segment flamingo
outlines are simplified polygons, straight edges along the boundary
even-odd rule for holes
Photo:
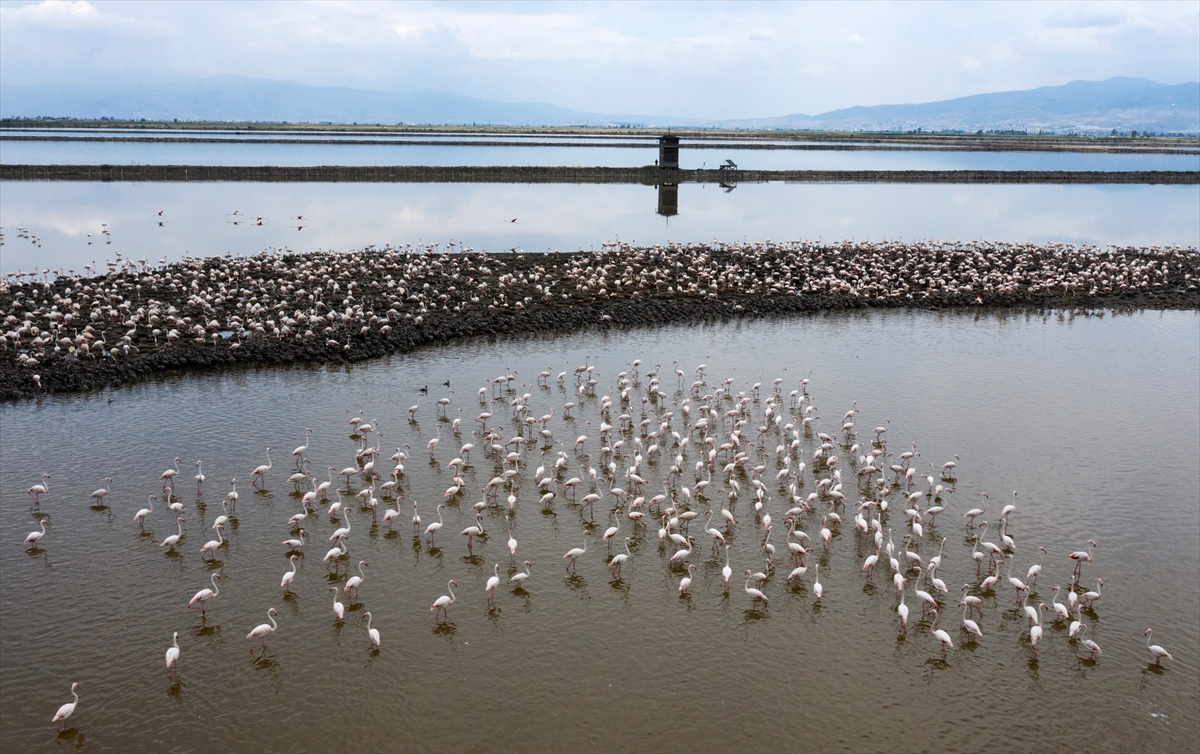
[[[732,575],[732,571],[729,560],[731,545],[725,545],[726,555],[726,562],[722,570],[722,576],[725,587],[725,592],[728,593],[730,579]]]
[[[1155,665],[1160,665],[1162,658],[1175,659],[1164,648],[1158,645],[1150,645],[1152,629],[1148,628],[1144,633],[1146,640],[1146,645],[1149,652],[1155,659]]]
[[[573,548],[562,557],[569,560],[566,569],[569,572],[573,571],[578,557],[586,553],[588,540],[585,538],[583,548]],[[591,535],[590,531],[585,530],[583,533],[585,537]]]
[[[292,570],[284,574],[281,581],[281,586],[287,595],[290,591],[290,585],[296,574],[297,565],[296,563],[298,556],[294,554],[289,557]]]
[[[312,428],[306,428],[305,433],[306,439],[304,445],[298,447],[292,451],[291,455],[296,458],[296,468],[300,468],[301,463],[304,459],[304,453],[308,450],[310,442],[310,437],[313,432]]]
[[[265,623],[257,626],[248,633],[246,637],[255,639],[255,641],[251,646],[250,651],[253,652],[254,646],[261,642],[265,654],[266,650],[265,638],[277,629],[277,624],[273,616],[278,614],[275,608],[268,609],[268,617],[270,624]]]
[[[718,530],[710,525],[714,513],[710,508],[706,513],[706,520],[705,527],[706,533],[712,537],[712,553],[717,551],[718,541],[722,545],[727,544],[724,535]]]
[[[327,467],[328,475],[327,481],[323,482],[316,486],[315,491],[321,496],[323,500],[327,500],[327,491],[332,485],[332,477],[336,467]]]
[[[369,612],[364,612],[362,616],[368,619],[367,629],[369,638],[374,647],[377,648],[380,646],[380,635],[379,631],[371,626],[372,618],[372,614]]]
[[[365,579],[364,567],[369,565],[366,561],[361,561],[358,565],[359,575],[350,577],[343,588],[343,592],[348,592],[354,589],[354,595],[357,600],[358,588]]]
[[[223,539],[221,535],[222,526],[215,526],[218,539],[208,541],[201,549],[201,555],[203,560],[205,554],[207,553],[211,555],[223,544]]]
[[[335,586],[331,586],[330,590],[333,594],[333,603],[332,608],[338,622],[342,622],[344,618],[344,606],[338,599],[338,588]]]
[[[1091,657],[1095,657],[1098,655],[1102,655],[1102,651],[1097,643],[1087,638],[1080,640],[1084,647],[1088,649]],[[1087,630],[1090,626],[1083,625],[1081,629],[1080,633]]]
[[[689,564],[687,576],[682,578],[679,585],[679,591],[681,595],[687,594],[693,579],[692,578],[692,573],[697,566],[694,564]]]
[[[144,530],[144,522],[147,516],[153,512],[153,501],[158,498],[154,495],[148,495],[148,503],[149,507],[138,510],[133,520],[141,525]]]
[[[351,528],[348,516],[348,506],[340,508],[344,518],[344,522],[346,525],[335,530],[329,537],[329,541],[333,541],[348,538]]]
[[[181,462],[181,458],[177,457],[174,460],[174,468],[163,471],[159,478],[160,480],[164,480],[165,484],[170,484],[173,491],[173,480],[180,472],[179,463]]]
[[[435,621],[440,610],[448,620],[448,605],[453,603],[457,600],[451,587],[459,585],[455,580],[449,580],[448,585],[449,595],[445,595],[438,597],[429,609],[435,613]]]
[[[1022,592],[1027,592],[1028,588],[1024,582],[1012,576],[1012,568],[1015,560],[1013,555],[1006,556],[1009,561],[1008,579],[1010,583],[1016,591],[1018,602]]]
[[[603,536],[603,540],[606,542],[609,552],[611,552],[613,539],[620,532],[620,515],[622,511],[619,508],[614,511],[613,515],[616,525],[611,527],[608,527]]]
[[[1081,620],[1081,614],[1080,616],[1081,606],[1076,603],[1076,619],[1070,623],[1068,631],[1069,638],[1075,638],[1083,624]]]
[[[178,632],[174,632],[173,637],[172,646],[166,650],[165,657],[165,661],[168,672],[168,676],[170,676],[173,668],[177,668],[178,659],[180,654],[180,649],[177,642],[178,636]]]
[[[272,466],[270,455],[271,448],[267,446],[266,450],[267,464],[256,467],[252,473],[252,486],[257,484],[259,481],[263,481],[265,486],[265,474],[271,470]]]
[[[488,596],[488,604],[492,603],[494,596],[494,591],[500,582],[500,578],[498,574],[499,563],[494,565],[494,575],[488,578],[485,588]]]
[[[1031,645],[1034,651],[1034,655],[1036,658],[1037,650],[1037,646],[1043,634],[1043,630],[1040,618],[1040,610],[1046,607],[1045,603],[1040,603],[1037,614],[1038,621],[1029,627],[1029,634]]]
[[[974,519],[982,515],[986,512],[986,502],[983,502],[980,507],[971,509],[964,514],[964,516],[967,520],[968,529],[974,529]],[[981,495],[986,501],[989,497],[986,492],[982,492]]]
[[[445,507],[443,503],[437,506],[437,511],[439,518],[439,522],[431,522],[426,528],[425,533],[429,547],[433,547],[434,538],[435,534],[443,527],[444,523],[441,510]],[[419,524],[419,520],[416,522]],[[415,511],[415,502],[414,509]]]
[[[109,478],[105,478],[105,487],[94,491],[90,496],[90,497],[96,501],[96,505],[103,505],[103,498],[110,493],[110,485],[113,479]]]
[[[938,612],[935,608],[933,611],[934,616],[934,620],[931,626],[930,633],[939,641],[941,648],[942,658],[945,659],[947,649],[953,647],[952,641],[949,635],[946,631],[936,628],[938,617]]]
[[[1029,587],[1033,587],[1036,583],[1037,578],[1042,570],[1042,564],[1040,562],[1031,566],[1028,571],[1026,581]],[[1046,548],[1042,547],[1037,548],[1042,552],[1043,556],[1047,554]]]
[[[40,494],[46,494],[49,492],[48,485],[48,481],[50,478],[50,473],[43,473],[40,477],[44,480],[42,483],[36,484],[27,489],[27,493],[35,497],[34,505],[40,505]]]
[[[399,509],[401,505],[397,501],[395,510],[390,508],[386,509],[383,518],[386,523],[388,523],[389,531],[392,531],[394,519],[398,518],[401,514]]]
[[[28,534],[23,543],[31,546],[27,549],[33,549],[37,548],[41,539],[45,536],[46,532],[45,528],[48,517],[39,521],[41,529],[40,531],[33,531]]]
[[[331,548],[325,555],[323,559],[328,570],[331,559],[336,567],[339,558],[348,555],[344,540],[338,540],[337,545]]]
[[[477,524],[464,529],[459,535],[468,536],[468,546],[469,552],[474,550],[472,547],[474,538],[484,534],[483,519],[482,513],[477,513],[476,518]]]
[[[1068,618],[1070,614],[1068,608],[1061,603],[1057,602],[1058,594],[1061,589],[1061,586],[1054,586],[1052,589],[1053,594],[1051,606],[1055,611],[1057,618]]]
[[[198,459],[195,465],[197,469],[197,474],[193,477],[197,484],[197,501],[201,498],[203,484],[207,477],[202,472],[202,461]]]
[[[813,592],[818,600],[820,599],[823,593],[823,588],[819,580],[819,562],[814,565],[814,577]]]
[[[963,596],[963,602],[967,605],[970,610],[978,610],[982,619],[982,610],[980,606],[982,604],[982,600],[978,597],[972,595],[968,595],[967,592],[970,588],[970,584],[964,584],[962,588]]]
[[[1081,606],[1091,608],[1094,602],[1100,599],[1102,595],[1100,590],[1103,584],[1103,579],[1097,579],[1097,591],[1089,591],[1080,596]]]
[[[71,693],[74,698],[73,702],[67,703],[62,705],[52,719],[52,723],[57,722],[61,722],[58,728],[61,733],[66,720],[74,713],[79,700],[76,690],[80,685],[79,683],[73,683],[71,687]]]
[[[330,504],[327,512],[330,517],[331,521],[336,521],[338,513],[343,507],[345,504],[342,497],[342,493],[341,489],[336,489],[335,492],[338,497],[337,501]]]
[[[1087,546],[1087,550],[1073,552],[1066,557],[1075,561],[1074,580],[1078,581],[1081,574],[1082,563],[1092,561],[1093,557],[1092,551],[1098,544],[1093,540],[1088,540]]]
[[[181,539],[183,537],[181,526],[184,517],[177,517],[177,534],[168,536],[160,543],[159,547],[168,547],[171,552]]]
[[[239,496],[236,487],[236,480],[235,478],[230,481],[231,487],[231,491],[227,493],[226,500],[228,503],[230,510],[236,511],[236,504]]]
[[[524,572],[519,572],[515,574],[510,578],[508,583],[514,584],[516,588],[521,588],[525,580],[529,578],[531,571],[531,561],[525,561],[526,571]]]
[[[434,453],[438,444],[440,441],[440,424],[437,428],[437,437],[432,439],[428,442],[428,447],[430,454],[430,458],[433,459]]]
[[[747,568],[744,572],[747,578],[744,587],[744,591],[752,597],[752,604],[760,599],[766,606],[768,603],[768,599],[764,593],[758,589],[749,586],[750,580],[752,576],[752,572]]]
[[[193,605],[199,603],[202,609],[202,615],[206,613],[206,601],[219,595],[219,589],[216,583],[217,579],[224,577],[219,573],[213,573],[211,576],[212,589],[206,588],[198,591],[188,603],[187,608],[192,609]]]
[[[623,565],[631,556],[629,545],[631,541],[632,537],[627,537],[623,540],[626,552],[615,555],[609,562],[609,566],[613,571],[614,578],[619,580]]]
[[[983,635],[978,625],[974,620],[970,620],[967,616],[967,612],[970,606],[966,601],[963,601],[958,604],[964,608],[962,619],[963,626],[967,630],[969,634],[973,634],[981,638]]]
[[[510,552],[510,563],[515,557],[515,550],[517,549],[518,543],[514,536],[510,524],[509,531],[509,537],[507,542],[507,546]]]
[[[304,495],[302,502],[302,511],[289,518],[289,523],[293,530],[300,528],[300,524],[308,517],[308,505],[315,497],[315,492],[310,491]]]
[[[903,628],[906,628],[909,613],[909,609],[904,601],[905,593],[903,587],[903,577],[901,576],[900,602],[897,607],[897,611],[901,621]]]

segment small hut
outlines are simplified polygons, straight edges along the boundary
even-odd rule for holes
[[[679,169],[679,145],[680,141],[678,137],[670,134],[660,137],[659,143],[660,153],[658,166],[663,169]]]

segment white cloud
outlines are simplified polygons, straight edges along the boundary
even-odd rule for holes
[[[848,41],[855,43],[862,43],[864,40],[862,36],[857,33],[851,33],[847,38]]]
[[[28,25],[37,25],[61,29],[80,28],[104,23],[105,19],[97,8],[85,0],[71,2],[64,0],[45,0],[40,3],[0,9],[0,18],[5,24]]]

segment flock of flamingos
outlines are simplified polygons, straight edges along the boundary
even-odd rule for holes
[[[1068,586],[1053,586],[1051,603],[1028,604],[1048,550],[1037,547],[1037,562],[1022,571],[1014,570],[1017,546],[1008,528],[1018,500],[991,501],[986,494],[967,510],[948,510],[959,459],[921,471],[915,445],[900,452],[888,449],[886,424],[863,432],[857,426],[857,406],[845,412],[833,434],[820,432],[807,378],[785,395],[782,378],[734,392],[732,377],[708,384],[704,364],[690,377],[675,363],[673,376],[658,366],[641,374],[641,359],[630,362],[606,395],[597,398],[595,366],[588,364],[554,374],[548,369],[517,390],[515,373],[502,374],[478,389],[479,415],[464,427],[463,408],[450,420],[451,392],[432,403],[439,431],[425,449],[397,448],[386,470],[378,422],[360,415],[348,421],[357,449],[353,463],[322,475],[308,473],[311,428],[292,454],[286,482],[303,491],[300,510],[279,524],[290,567],[282,574],[280,589],[291,590],[302,548],[311,543],[308,530],[324,514],[335,524],[323,561],[332,574],[351,564],[352,507],[378,525],[407,526],[430,547],[446,539],[444,509],[460,507],[472,488],[482,495],[471,507],[475,523],[461,531],[468,553],[485,537],[484,513],[502,519],[508,531],[509,587],[520,591],[532,578],[532,562],[520,559],[512,527],[530,481],[542,510],[561,503],[579,511],[581,544],[561,556],[567,572],[601,556],[615,580],[637,560],[629,545],[639,535],[655,540],[683,598],[694,588],[692,555],[723,557],[723,591],[740,588],[756,609],[769,608],[768,584],[786,571],[785,586],[809,578],[809,559],[818,547],[827,551],[847,516],[856,541],[872,552],[861,564],[861,578],[873,579],[876,570],[890,573],[899,630],[906,630],[912,610],[933,618],[928,630],[943,658],[955,644],[941,611],[956,598],[960,643],[984,640],[982,600],[1009,589],[1027,617],[1029,646],[1035,655],[1047,624],[1067,627],[1068,640],[1094,658],[1102,654],[1082,617],[1102,600],[1103,579],[1096,578],[1094,591],[1082,586],[1082,570],[1095,559],[1095,540],[1064,556],[1075,565]],[[428,501],[423,521],[418,500],[411,501],[411,521],[403,501],[408,455],[427,451],[435,461],[445,425],[460,446],[446,466],[455,478],[435,510]],[[184,547],[184,505],[175,489],[187,476],[178,457],[161,475],[162,497],[152,495],[131,519],[134,526],[166,511],[177,529],[159,545],[172,551]],[[972,534],[976,582],[954,587],[940,578],[947,537],[936,537],[939,516],[952,516]],[[213,539],[193,549],[198,558],[213,558],[227,543],[222,534],[237,511],[239,495],[235,478],[212,525]],[[52,494],[50,473],[27,491],[41,527],[24,539],[28,548],[50,545],[42,499]],[[735,579],[728,544],[738,530],[753,540],[761,570],[747,568]],[[332,610],[338,623],[347,616],[338,592],[354,597],[367,580],[367,562],[360,559],[333,593]],[[464,590],[452,579],[429,606],[435,620],[444,620]],[[531,406],[534,391],[548,392],[554,381],[569,402],[538,417]],[[551,428],[557,410],[561,422],[592,410],[584,434],[559,440]],[[265,463],[250,471],[251,486],[261,488],[281,478],[267,447]],[[220,594],[219,572],[186,605],[203,613]],[[251,653],[280,628],[270,607],[267,621],[247,632]],[[484,584],[464,588],[490,604],[502,582],[498,562]],[[65,725],[79,701],[77,682],[51,722]],[[479,490],[471,455],[485,457],[495,473]],[[177,631],[164,655],[168,674],[175,673],[180,655]],[[1146,649],[1156,664],[1171,657],[1145,630]],[[814,563],[809,590],[817,601],[825,598],[819,563]],[[376,651],[383,639],[365,611],[367,638]],[[198,500],[207,479],[198,460],[194,480]],[[773,510],[772,487],[788,508],[779,518]],[[419,403],[408,409],[410,423],[431,410]],[[111,491],[108,481],[91,496],[100,504]],[[530,479],[524,465],[529,455],[541,459]],[[596,524],[597,502],[609,507],[602,524]],[[674,401],[664,390],[664,382],[677,383]]]

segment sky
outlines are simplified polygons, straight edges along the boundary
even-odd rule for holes
[[[100,0],[22,2],[0,1],[0,83],[7,85],[157,82],[230,74],[319,85],[395,91],[430,89],[494,100],[545,102],[585,112],[712,118],[768,117],[796,113],[815,114],[848,106],[924,102],[987,92],[1026,89],[1075,81],[1133,75],[1168,84],[1200,80],[1200,2],[685,3],[171,2],[107,2]]]

